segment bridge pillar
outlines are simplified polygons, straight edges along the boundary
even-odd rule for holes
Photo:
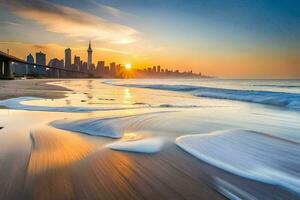
[[[3,75],[3,61],[0,60],[0,79]]]
[[[2,61],[3,65],[2,63],[2,73],[0,78],[3,79],[14,79],[13,73],[10,61]]]

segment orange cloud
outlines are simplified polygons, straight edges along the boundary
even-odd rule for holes
[[[65,36],[81,40],[88,40],[90,39],[120,44],[126,44],[130,43],[135,42],[136,38],[137,31],[134,29],[123,25],[110,22],[98,16],[90,14],[86,12],[73,8],[57,4],[52,3],[42,0],[33,0],[29,1],[17,0],[0,0],[0,2],[3,2],[7,5],[20,17],[32,20],[44,26],[45,26],[46,30],[51,32],[58,33],[65,35]]]

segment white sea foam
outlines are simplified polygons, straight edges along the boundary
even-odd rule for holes
[[[179,137],[176,140],[176,144],[184,150],[198,158],[206,162],[230,172],[241,176],[263,182],[282,186],[299,193],[300,191],[300,145],[297,143],[261,133],[243,130],[230,130],[226,131],[221,131],[209,134],[188,135]]]
[[[115,123],[115,119],[107,119],[91,118],[93,119],[75,120],[58,120],[50,123],[53,127],[61,129],[66,130],[83,133],[96,136],[102,136],[114,138],[120,138],[123,136],[124,126],[123,127],[121,123]]]
[[[296,93],[279,92],[271,91],[249,90],[229,89],[198,86],[186,85],[167,85],[159,84],[155,85],[131,84],[115,84],[111,82],[107,82],[107,84],[115,85],[119,86],[132,87],[144,88],[166,90],[183,92],[187,92],[199,97],[204,97],[220,99],[225,99],[250,102],[264,104],[276,106],[286,107],[299,110],[300,108],[300,94]]]
[[[264,84],[256,84],[252,86],[261,87],[267,87],[282,88],[300,88],[300,85],[278,85]]]
[[[121,141],[109,144],[106,146],[108,147],[115,150],[125,151],[143,153],[154,153],[159,152],[162,148],[165,141],[163,138],[147,138],[145,139],[129,141]]]
[[[121,138],[126,130],[138,130],[142,128],[146,123],[147,125],[147,120],[157,114],[165,113],[167,112],[157,112],[153,113],[147,113],[143,114],[126,116],[122,117],[106,118],[92,118],[76,120],[69,120],[67,119],[63,120],[59,120],[51,122],[50,125],[60,129],[66,130],[83,133],[96,136],[102,136],[114,138]]]

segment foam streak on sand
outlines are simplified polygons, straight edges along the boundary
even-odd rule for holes
[[[114,138],[121,138],[126,130],[132,129],[133,130],[138,130],[146,123],[145,119],[148,119],[154,116],[154,115],[169,112],[167,111],[161,112],[148,113],[137,115],[133,115],[121,117],[107,118],[92,118],[77,120],[60,120],[54,121],[49,124],[53,126],[60,129],[83,133],[96,136],[102,136]]]
[[[94,119],[73,120],[58,120],[51,123],[52,126],[56,128],[77,132],[83,133],[96,136],[102,136],[114,138],[121,138],[123,134],[123,127],[118,125],[119,124],[114,124],[115,120],[111,119],[104,119],[92,118]]]
[[[189,135],[178,137],[176,140],[176,144],[184,150],[196,157],[206,162],[230,172],[244,177],[263,182],[282,186],[300,194],[300,145],[294,142],[270,136],[266,134],[243,130],[230,130],[228,131],[221,131],[210,134]]]
[[[160,151],[163,146],[164,142],[164,139],[162,138],[148,138],[144,139],[131,141],[122,141],[109,144],[106,146],[108,147],[115,150],[127,151],[131,152],[146,153],[155,153]]]
[[[22,104],[22,102],[26,101],[37,100],[42,100],[42,98],[32,97],[17,97],[19,98],[14,98],[0,101],[0,106],[3,106],[11,109],[20,110],[38,111],[57,112],[89,112],[97,110],[100,110],[96,108],[81,107],[65,106],[58,107],[40,106],[34,106]]]

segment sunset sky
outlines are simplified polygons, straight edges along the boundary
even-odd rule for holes
[[[142,68],[155,65],[181,70],[191,70],[209,75],[223,77],[248,78],[252,77],[261,78],[287,78],[300,77],[300,1],[296,0],[167,0],[89,0],[85,1],[75,0],[27,0],[0,0],[0,50],[5,52],[8,47],[11,53],[23,59],[30,53],[41,51],[47,53],[47,60],[54,57],[64,58],[64,49],[68,47],[72,48],[72,57],[76,54],[86,61],[88,41],[92,40],[93,56],[93,63],[103,59],[107,62],[115,61],[122,64],[131,63],[133,67],[138,67]]]

